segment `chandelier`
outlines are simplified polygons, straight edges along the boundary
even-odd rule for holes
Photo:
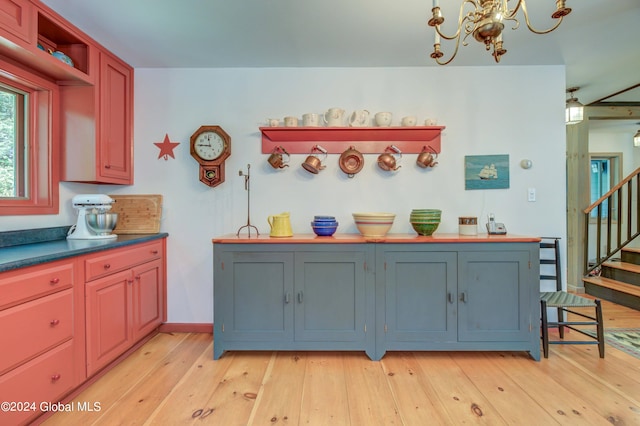
[[[550,16],[558,21],[551,28],[541,31],[532,27],[530,22],[525,0],[516,0],[514,9],[509,9],[508,0],[463,0],[460,8],[457,32],[450,36],[443,34],[440,27],[444,20],[439,5],[439,0],[433,0],[432,16],[427,25],[435,28],[434,50],[430,55],[439,65],[445,65],[451,62],[457,54],[461,38],[464,46],[468,44],[466,40],[471,34],[477,41],[484,43],[487,52],[493,48],[492,55],[497,63],[507,51],[503,46],[502,32],[506,21],[513,21],[513,30],[517,29],[520,23],[516,16],[521,7],[528,30],[538,34],[544,34],[552,32],[561,24],[563,17],[569,14],[572,9],[565,7],[566,0],[556,0],[556,11]],[[441,38],[447,40],[455,40],[455,48],[451,57],[447,61],[440,60],[444,55],[440,49],[441,43]],[[465,13],[465,5],[469,5],[474,9]]]

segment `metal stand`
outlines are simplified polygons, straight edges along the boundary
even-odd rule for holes
[[[247,228],[248,234],[248,238],[251,238],[251,228],[255,229],[257,236],[260,236],[258,229],[250,223],[250,163],[247,166],[247,172],[245,175],[241,169],[239,172],[239,176],[244,176],[245,182],[245,189],[247,192],[247,224],[239,228],[237,232],[238,237],[243,228]]]

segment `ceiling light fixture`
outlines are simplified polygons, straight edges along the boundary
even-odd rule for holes
[[[580,88],[578,87],[572,87],[565,90],[567,91],[565,92],[570,93],[570,99],[566,100],[565,120],[566,124],[577,124],[583,120],[583,113],[584,107],[573,94]]]
[[[639,147],[640,145],[640,130],[638,130],[633,137],[633,142],[635,147]],[[636,123],[639,125],[640,125],[640,122]]]
[[[525,0],[517,0],[514,8],[510,10],[507,4],[509,0],[463,0],[460,9],[458,21],[458,28],[455,34],[448,36],[442,33],[440,27],[444,20],[439,5],[439,0],[433,0],[432,17],[427,24],[435,29],[434,51],[430,55],[439,65],[446,65],[454,59],[458,51],[460,39],[463,35],[462,42],[464,46],[468,44],[466,40],[471,34],[478,41],[484,43],[487,51],[493,47],[492,55],[496,62],[500,62],[500,57],[508,51],[503,48],[502,31],[504,27],[504,21],[513,21],[513,30],[517,29],[520,23],[516,16],[521,7],[525,22],[529,30],[537,34],[544,34],[552,32],[561,24],[563,17],[569,14],[572,9],[565,7],[565,0],[556,0],[556,11],[550,16],[558,21],[551,28],[541,31],[532,27],[530,22]],[[450,40],[455,40],[455,48],[451,58],[445,61],[440,60],[444,55],[440,49],[441,39]],[[470,5],[473,9],[465,13],[465,5]]]

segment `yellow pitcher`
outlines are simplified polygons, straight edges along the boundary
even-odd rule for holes
[[[270,226],[270,237],[289,237],[293,236],[290,220],[290,216],[289,212],[282,212],[284,213],[268,216],[267,220]]]

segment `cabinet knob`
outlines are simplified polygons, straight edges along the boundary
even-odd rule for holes
[[[59,374],[55,374],[51,376],[51,381],[53,382],[58,381],[61,377],[61,375]]]
[[[299,303],[303,303],[303,293],[301,290],[298,294],[298,301]]]
[[[57,278],[53,278],[50,280],[50,284],[53,285],[58,284],[60,281],[60,279],[56,277]]]
[[[129,285],[133,284],[133,279],[127,279],[127,282]]]
[[[107,164],[104,166],[106,169],[110,169],[111,166]]]
[[[106,270],[110,269],[111,265],[107,263],[108,264],[104,264],[104,269]]]
[[[156,255],[160,252],[157,250],[153,250],[150,252],[154,255]]]
[[[290,293],[287,292],[284,299],[285,303],[286,304],[290,303]]]
[[[459,296],[459,300],[463,302],[464,303],[468,302],[467,301],[466,293],[465,292],[461,292]]]
[[[57,326],[60,322],[60,320],[58,319],[54,319],[50,321],[50,325],[53,326]]]
[[[140,275],[136,275],[135,278],[136,281],[140,281],[141,277]]]

